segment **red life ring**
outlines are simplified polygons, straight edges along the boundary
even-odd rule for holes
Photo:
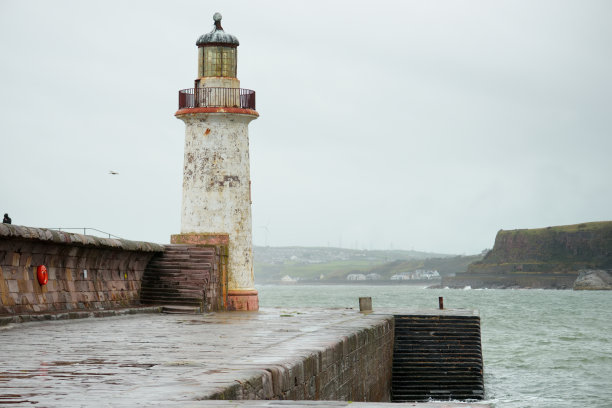
[[[39,265],[37,269],[37,278],[40,285],[46,285],[48,282],[48,275],[47,268],[43,265]]]

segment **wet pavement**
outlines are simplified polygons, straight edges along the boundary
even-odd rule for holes
[[[195,406],[266,406],[263,402],[235,403],[195,401],[204,399],[231,386],[260,374],[265,367],[282,364],[289,365],[355,331],[390,318],[384,315],[365,315],[352,310],[307,309],[299,310],[264,309],[259,312],[238,312],[191,315],[142,314],[93,319],[63,320],[15,324],[0,327],[0,406]],[[300,402],[295,406],[308,406],[314,402]],[[331,401],[328,406],[346,406]]]
[[[264,367],[274,364],[288,364],[309,354],[318,347],[332,343],[361,327],[367,327],[384,318],[380,316],[366,316],[351,310],[315,310],[299,311],[269,309],[256,313],[248,312],[218,313],[207,315],[176,315],[154,314],[16,324],[0,327],[0,404],[36,404],[40,406],[123,405],[166,405],[171,402],[203,399],[230,386],[259,374]]]

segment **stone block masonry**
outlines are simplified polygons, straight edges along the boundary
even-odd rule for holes
[[[361,316],[354,312],[350,312],[354,317],[336,322],[338,325],[327,325],[318,333],[314,331],[308,334],[309,341],[291,339],[271,349],[263,350],[256,360],[263,361],[268,360],[272,363],[267,365],[263,371],[244,381],[239,381],[217,393],[207,396],[207,399],[234,400],[253,399],[370,401],[390,401],[391,377],[391,369],[393,354],[394,321],[392,316]],[[287,326],[297,324],[304,317],[302,313],[287,316]],[[304,331],[308,333],[310,329],[306,323]]]
[[[426,401],[432,399],[481,400],[484,396],[483,361],[482,357],[480,331],[480,318],[475,312],[451,310],[425,314],[412,313],[407,315],[395,315],[395,334],[393,368],[392,401],[396,402],[415,401]]]
[[[139,294],[143,272],[150,259],[156,254],[164,250],[163,246],[155,244],[117,239],[110,239],[37,228],[0,224],[0,314],[8,315],[106,309],[111,308],[130,307],[139,305]],[[47,285],[40,285],[36,276],[36,270],[38,265],[46,265],[50,279]]]
[[[97,396],[104,396],[104,403],[109,406],[185,406],[192,402],[207,399],[326,399],[358,401],[389,401],[394,328],[392,315],[365,315],[353,310],[300,309],[295,310],[263,309],[258,312],[227,312],[193,315],[144,314],[129,316],[29,323],[5,326],[0,332],[0,343],[3,351],[0,355],[0,395],[7,395],[3,403],[30,406],[74,407],[95,405]],[[41,347],[41,334],[49,346]],[[105,333],[114,333],[110,342]]]
[[[390,400],[396,312],[381,311],[366,314],[344,309],[309,309],[289,310],[263,308],[258,312],[226,312],[192,315],[143,314],[130,316],[28,323],[6,326],[0,332],[0,377],[0,393],[5,404],[23,406],[70,407],[90,406],[102,395],[107,406],[162,406],[166,407],[229,406],[241,407],[258,406],[346,406],[339,400],[376,402],[378,407]],[[464,405],[448,401],[444,403],[424,403],[423,407],[452,407]],[[456,311],[431,311],[432,319],[439,315],[456,315]],[[252,401],[263,400],[294,400],[274,403]],[[113,333],[113,342],[108,340],[105,333]],[[41,347],[41,335],[49,347]],[[295,402],[295,400],[321,400],[316,402]],[[400,317],[407,318],[412,313],[405,311]],[[418,405],[395,403],[396,407]],[[467,406],[489,406],[470,402]],[[427,311],[418,311],[418,316],[425,315]]]

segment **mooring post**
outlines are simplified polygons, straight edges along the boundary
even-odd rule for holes
[[[372,311],[372,298],[370,297],[359,297],[359,304],[360,312],[371,311]]]
[[[444,309],[444,299],[443,297],[439,297],[439,308],[440,310]]]

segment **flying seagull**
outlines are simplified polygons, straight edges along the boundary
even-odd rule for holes
[[[111,170],[110,169],[109,174],[114,175],[118,175],[119,173],[115,171]]]

